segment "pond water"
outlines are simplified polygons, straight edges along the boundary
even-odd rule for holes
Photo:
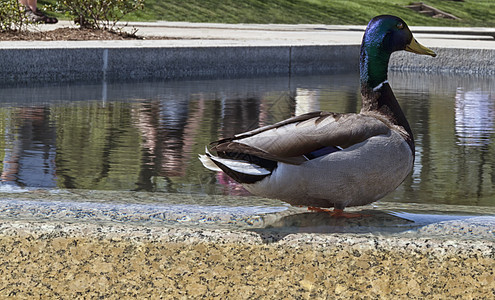
[[[58,84],[30,86],[0,86],[0,125],[1,191],[20,189],[75,189],[155,192],[212,195],[249,195],[242,187],[225,176],[205,169],[197,158],[209,142],[306,112],[317,110],[340,112],[356,112],[360,109],[359,78],[355,73],[300,77],[284,77],[224,80],[171,81]],[[495,206],[495,79],[487,77],[459,76],[393,72],[389,75],[390,83],[412,127],[416,142],[416,159],[413,172],[398,189],[381,201],[467,205],[476,206]]]

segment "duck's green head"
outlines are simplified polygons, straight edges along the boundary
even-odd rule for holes
[[[390,55],[395,51],[404,50],[418,54],[429,55],[435,57],[435,52],[423,46],[416,41],[406,23],[399,17],[388,15],[382,15],[373,18],[369,23],[366,29],[363,39],[361,47],[360,69],[361,75],[361,82],[371,88],[374,88],[387,79],[387,72]]]

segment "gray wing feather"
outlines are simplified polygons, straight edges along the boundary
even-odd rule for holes
[[[346,148],[363,141],[373,136],[386,134],[390,131],[390,127],[382,121],[372,116],[360,114],[341,114],[322,112],[316,112],[294,117],[272,125],[259,128],[251,131],[236,135],[234,138],[221,140],[213,149],[217,151],[222,151],[228,147],[231,152],[236,148],[247,148],[238,144],[242,144],[269,154],[270,158],[265,158],[281,161],[289,157],[297,157],[326,146],[337,146],[342,148]]]

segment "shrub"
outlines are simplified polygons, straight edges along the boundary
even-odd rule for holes
[[[144,7],[144,0],[58,0],[56,5],[57,10],[64,11],[69,18],[71,18],[82,27],[87,28],[91,28],[113,30],[121,19],[128,14]]]
[[[0,0],[0,31],[12,31],[25,30],[30,22],[28,20],[24,12],[24,8],[21,9],[21,4],[16,0]]]

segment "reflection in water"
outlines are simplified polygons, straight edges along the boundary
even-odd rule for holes
[[[424,224],[390,213],[382,211],[381,210],[358,210],[359,213],[366,215],[365,217],[357,218],[329,218],[328,213],[322,212],[323,213],[306,212],[284,216],[265,223],[263,228],[252,230],[258,233],[263,237],[263,233],[267,233],[272,238],[274,232],[279,234],[281,238],[286,235],[292,233],[380,233],[380,234],[401,232],[417,228]]]
[[[473,145],[460,142],[458,129],[467,124],[459,125],[459,100],[464,97],[458,92],[469,93],[473,99],[467,100],[478,109],[482,107],[488,108],[494,106],[495,82],[491,77],[459,77],[443,75],[415,76],[410,77],[405,74],[396,73],[393,77],[392,84],[412,126],[416,142],[416,160],[413,173],[397,191],[385,199],[394,201],[457,204],[476,205],[495,205],[495,182],[494,145],[490,142],[494,137],[494,132],[488,133],[486,128],[493,128],[493,119],[473,115],[472,108],[467,114],[484,123],[481,127],[479,125],[464,131],[464,137],[483,137],[483,144]],[[489,96],[475,97],[480,94]]]
[[[485,91],[463,91],[460,87],[457,91],[455,99],[455,127],[459,145],[468,146],[482,146],[490,143],[490,138],[495,131],[494,129],[495,123],[495,95]]]
[[[243,188],[221,173],[216,174],[203,168],[197,157],[211,141],[282,120],[292,116],[320,109],[338,112],[357,112],[360,107],[358,76],[353,74],[311,77],[189,81],[167,82],[107,83],[105,99],[101,99],[101,85],[91,85],[20,87],[0,87],[0,112],[3,120],[0,124],[0,156],[2,160],[1,178],[4,183],[24,187],[102,189],[107,190],[134,190],[239,195],[248,194]],[[413,172],[399,189],[383,201],[424,202],[477,205],[495,205],[495,147],[491,141],[495,134],[495,82],[490,78],[445,76],[393,73],[391,77],[391,84],[412,126],[416,142],[416,159]]]
[[[53,180],[55,176],[55,147],[54,149],[55,133],[54,128],[50,125],[49,112],[45,107],[22,107],[18,108],[8,108],[4,113],[5,116],[2,131],[4,133],[3,146],[4,156],[1,177],[2,181],[7,182],[14,182],[18,185],[24,187],[55,187]]]
[[[296,91],[296,98],[295,96],[296,103],[295,114],[296,116],[315,111],[320,111],[319,90],[313,90],[298,88]]]

